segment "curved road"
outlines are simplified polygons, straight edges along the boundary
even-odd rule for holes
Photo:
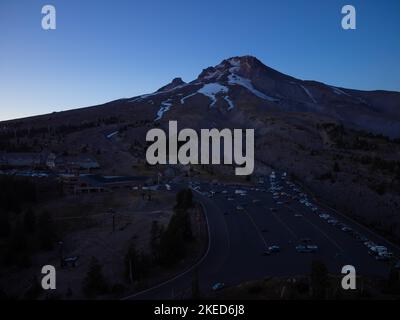
[[[272,194],[267,191],[270,186],[267,179],[264,185],[246,189],[247,194],[242,196],[235,194],[235,190],[244,188],[231,185],[226,186],[214,186],[205,183],[199,184],[202,192],[212,190],[217,192],[212,198],[204,196],[198,192],[194,193],[197,200],[204,206],[209,230],[209,247],[203,258],[194,266],[176,277],[157,286],[129,296],[124,299],[150,299],[155,300],[191,298],[192,281],[197,270],[201,293],[212,299],[212,285],[218,282],[222,282],[229,286],[238,284],[244,281],[259,279],[269,276],[305,275],[310,273],[312,261],[316,259],[323,261],[331,273],[340,274],[343,266],[350,264],[356,268],[357,274],[387,276],[390,269],[387,262],[377,260],[368,254],[368,250],[362,241],[358,241],[351,235],[328,223],[319,217],[320,212],[330,213],[331,217],[345,224],[375,243],[387,246],[398,258],[399,248],[385,241],[373,232],[349,220],[332,210],[319,208],[315,211],[294,199],[301,191],[296,191],[282,178],[276,180],[281,188],[279,193],[285,193],[274,199]],[[305,240],[310,244],[318,245],[318,250],[314,253],[298,253],[295,246]],[[281,252],[264,256],[265,248],[272,245],[279,245]]]
[[[230,244],[229,235],[223,213],[213,200],[195,193],[195,197],[203,206],[206,216],[209,236],[208,249],[200,261],[186,271],[169,280],[149,289],[127,296],[123,300],[134,299],[152,299],[156,300],[173,299],[190,298],[193,280],[196,272],[198,273],[200,288],[202,292],[208,291],[213,283],[213,279],[217,278],[218,274],[226,260],[228,256]]]

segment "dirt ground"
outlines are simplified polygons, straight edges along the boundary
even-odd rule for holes
[[[92,257],[96,258],[102,266],[104,275],[111,286],[126,283],[124,276],[124,259],[130,243],[134,242],[137,249],[147,252],[149,248],[150,229],[153,221],[157,221],[161,224],[166,225],[171,217],[176,195],[172,192],[153,193],[151,201],[142,198],[142,194],[132,191],[120,191],[112,193],[70,196],[40,205],[36,210],[47,210],[51,212],[57,227],[58,237],[63,242],[49,252],[35,254],[32,258],[32,266],[22,271],[14,269],[2,270],[3,275],[7,273],[7,277],[0,277],[0,283],[11,296],[20,297],[23,292],[27,291],[32,284],[33,277],[41,278],[41,267],[46,264],[55,265],[57,272],[57,289],[52,292],[52,297],[67,299],[77,299],[84,298],[82,291],[82,284]],[[79,256],[77,267],[61,268],[60,263],[61,249],[65,257]],[[7,278],[7,283],[1,283],[3,278]]]

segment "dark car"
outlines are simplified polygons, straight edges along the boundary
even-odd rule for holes
[[[273,246],[268,247],[268,250],[273,253],[277,253],[280,252],[280,247],[276,245],[271,245]]]

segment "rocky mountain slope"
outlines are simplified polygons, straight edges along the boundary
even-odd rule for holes
[[[149,129],[158,126],[166,129],[170,120],[177,120],[179,128],[255,128],[255,174],[262,174],[273,168],[284,170],[303,183],[317,195],[339,209],[367,224],[380,228],[391,237],[400,236],[400,140],[394,138],[400,138],[400,92],[364,91],[333,87],[319,82],[300,80],[283,74],[264,65],[253,56],[228,58],[216,66],[204,69],[196,79],[188,83],[178,78],[153,93],[110,102],[103,105],[4,122],[0,122],[0,151],[49,151],[73,154],[87,153],[96,158],[105,174],[135,174],[145,167],[146,134]],[[233,168],[207,168],[210,175],[233,174]]]

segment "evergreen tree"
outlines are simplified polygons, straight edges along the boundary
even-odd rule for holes
[[[102,294],[107,293],[108,289],[108,285],[102,271],[102,267],[96,258],[92,257],[89,268],[83,283],[83,289],[84,293],[88,296],[94,296],[98,294]]]
[[[161,264],[168,266],[173,264],[185,257],[186,251],[186,242],[193,240],[193,235],[192,233],[190,216],[188,210],[193,206],[192,193],[190,189],[185,189],[178,192],[176,199],[177,202],[174,208],[174,213],[171,218],[167,228],[162,234],[159,245],[159,252],[158,256]]]
[[[0,238],[6,238],[10,235],[11,227],[8,213],[5,211],[0,210]]]
[[[47,211],[44,211],[40,216],[38,222],[38,236],[41,248],[45,250],[50,250],[54,248],[55,234],[54,225],[50,215]]]
[[[196,268],[196,270],[193,277],[192,284],[192,298],[193,300],[197,300],[201,298],[199,282],[198,270]]]
[[[130,282],[132,283],[135,281],[141,280],[147,277],[151,266],[151,260],[148,256],[143,253],[137,252],[136,247],[132,244],[131,244],[125,257],[125,265],[126,275]]]
[[[29,267],[31,264],[30,250],[28,240],[25,232],[21,222],[17,222],[13,230],[11,237],[7,247],[6,260],[6,264],[11,264],[23,268]]]
[[[173,264],[177,262],[185,256],[185,249],[184,234],[180,217],[176,212],[171,218],[166,231],[163,234],[160,243],[159,257],[161,264],[168,266]]]
[[[24,217],[24,230],[29,233],[31,233],[31,234],[35,232],[36,223],[36,219],[35,212],[30,208],[25,212]]]
[[[340,170],[339,164],[336,162],[335,161],[333,168],[334,172],[339,172]]]
[[[175,208],[185,210],[189,209],[193,204],[192,200],[193,198],[192,191],[189,189],[184,189],[179,191],[176,197],[177,204],[176,204]]]
[[[311,283],[313,295],[314,300],[315,299],[325,299],[326,295],[326,291],[328,284],[328,272],[326,267],[324,263],[320,261],[313,261],[312,263],[311,278]]]
[[[385,291],[390,294],[399,294],[400,292],[400,272],[394,268],[391,268],[386,284],[386,286]]]
[[[152,224],[150,233],[150,246],[153,258],[153,259],[157,261],[159,257],[158,255],[159,251],[160,240],[162,236],[163,232],[163,227],[159,225],[157,221],[153,221]]]

